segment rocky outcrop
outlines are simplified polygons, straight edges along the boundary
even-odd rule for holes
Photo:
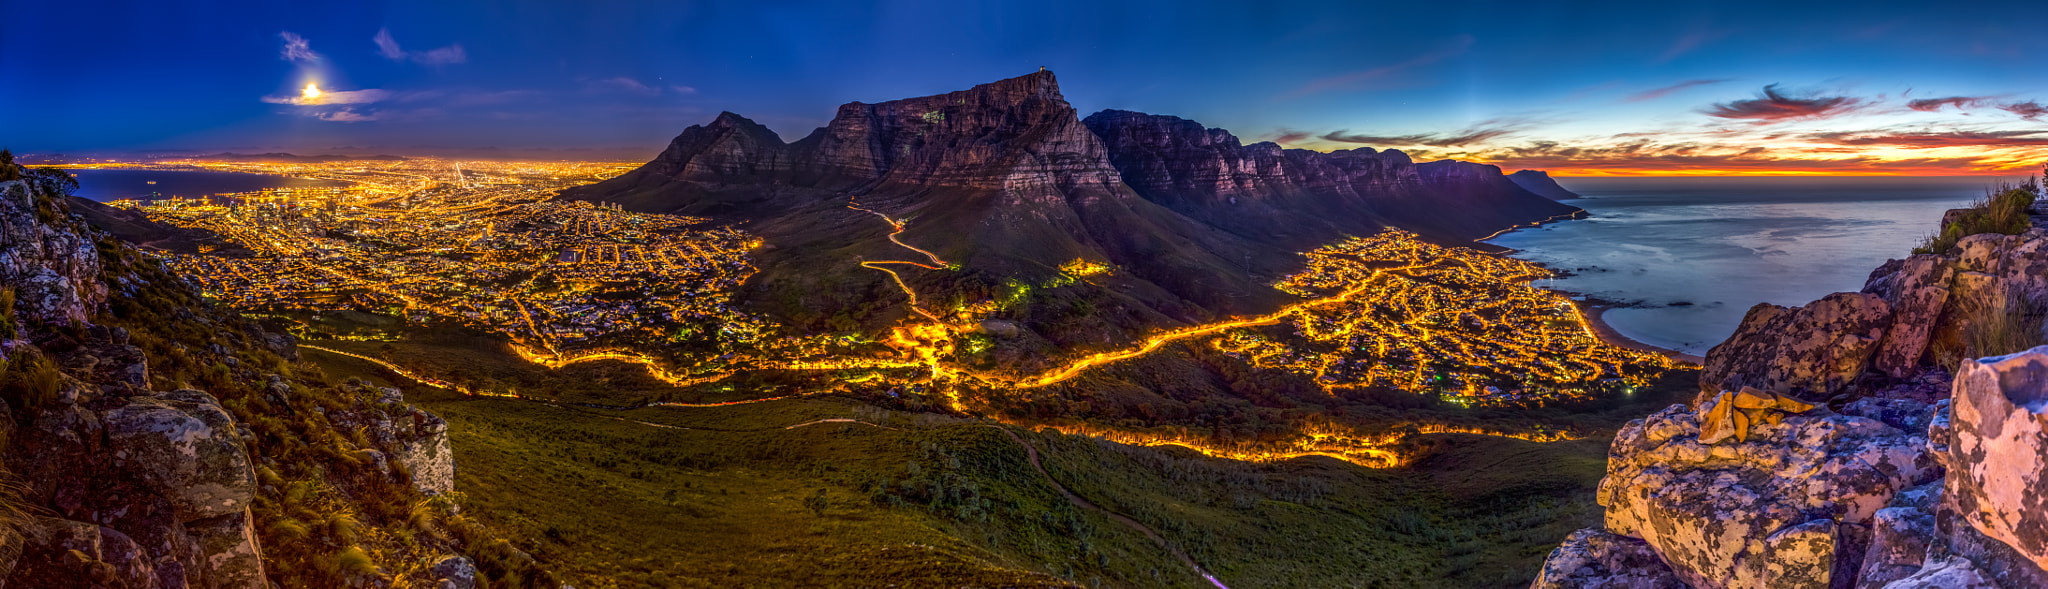
[[[337,578],[304,566],[271,568],[259,530],[282,531],[301,542],[284,547],[298,565],[345,550],[375,558],[391,551],[451,550],[446,538],[378,542],[355,502],[375,494],[380,500],[418,501],[407,489],[377,480],[348,458],[378,451],[352,448],[349,432],[314,421],[326,405],[301,399],[307,381],[266,374],[258,368],[297,357],[292,338],[204,304],[195,291],[136,250],[121,245],[70,212],[61,173],[37,172],[24,181],[0,182],[0,287],[14,290],[16,301],[7,333],[0,333],[0,379],[7,384],[0,411],[0,558],[0,587],[100,587],[138,589],[265,589],[275,586],[339,586]],[[452,487],[453,466],[445,422],[396,398],[377,406],[380,415],[389,414],[373,432],[424,490],[445,492]],[[314,501],[327,523],[347,521],[339,527],[305,524]],[[359,574],[350,586],[380,586],[374,575]],[[168,385],[203,382],[208,391]],[[146,334],[131,340],[130,327]]]
[[[1860,293],[1837,293],[1804,307],[1788,308],[1765,304],[1752,308],[1733,337],[1708,352],[1702,375],[1702,393],[1749,386],[1818,401],[1836,401],[1835,407],[1863,396],[1890,396],[1887,388],[1917,377],[1936,364],[1951,364],[1972,353],[1971,329],[1991,329],[2003,322],[2039,322],[2048,298],[2048,231],[2036,228],[2017,235],[1983,234],[1964,237],[1948,253],[1916,255],[1888,262],[1873,272]]]
[[[211,395],[194,389],[125,397],[65,396],[58,403],[73,402],[46,410],[20,433],[18,444],[42,451],[13,457],[11,468],[30,483],[28,499],[52,507],[60,519],[53,519],[43,528],[63,530],[48,541],[30,546],[21,557],[24,564],[7,577],[9,586],[48,586],[81,573],[96,579],[143,575],[166,587],[267,588],[261,552],[250,512],[255,486],[252,462],[238,425]]]
[[[419,491],[428,495],[437,495],[454,491],[455,461],[449,442],[447,422],[438,416],[405,403],[401,391],[390,388],[372,389],[359,383],[352,383],[361,396],[358,407],[350,410],[329,412],[328,417],[339,428],[362,431],[379,457],[401,466]],[[389,476],[393,474],[387,466],[381,469]]]
[[[1764,303],[1751,308],[1735,334],[1709,351],[1701,373],[1702,395],[1749,387],[1822,402],[1847,389],[1867,368],[1893,318],[1891,305],[1878,295],[1862,293],[1836,293],[1802,307],[1788,308]]]
[[[1543,170],[1520,170],[1508,176],[1510,180],[1526,190],[1539,196],[1555,200],[1568,200],[1581,198],[1581,195],[1564,188],[1560,185]]]
[[[53,227],[49,222],[68,215],[60,199],[39,198],[36,194],[49,188],[33,186],[37,179],[0,182],[0,284],[15,289],[15,316],[19,321],[64,324],[87,319],[106,304],[106,289],[99,279],[100,259],[89,236]]]

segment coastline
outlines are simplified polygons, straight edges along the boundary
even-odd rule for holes
[[[1583,319],[1597,336],[1604,342],[1610,345],[1659,354],[1676,361],[1699,365],[1704,364],[1704,357],[1644,343],[1628,337],[1620,332],[1603,320],[1604,313],[1616,305],[1592,300],[1573,300],[1574,305]]]

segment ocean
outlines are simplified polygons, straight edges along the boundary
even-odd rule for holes
[[[275,188],[342,187],[349,185],[344,182],[231,172],[184,170],[100,169],[73,170],[80,184],[77,196],[101,202],[151,197],[152,193],[158,198],[178,197],[193,198],[217,194],[246,192]]]
[[[1749,308],[1763,302],[1796,307],[1834,292],[1859,291],[1872,270],[1888,259],[1905,257],[1922,239],[1936,231],[1943,211],[1967,205],[2000,182],[2023,178],[1965,177],[1904,178],[1852,177],[1711,177],[1707,178],[1557,178],[1561,185],[1586,197],[1565,202],[1588,210],[1590,218],[1507,232],[1488,242],[1518,251],[1511,255],[1574,273],[1569,277],[1538,282],[1540,286],[1628,304],[1605,312],[1604,320],[1620,333],[1643,343],[1701,355],[1731,335]]]

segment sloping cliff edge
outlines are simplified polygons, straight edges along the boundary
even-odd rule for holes
[[[1833,294],[1802,307],[1756,306],[1729,340],[1708,352],[1698,399],[1632,422],[1617,434],[1597,497],[1606,511],[1604,527],[1577,532],[1550,554],[1532,588],[2048,588],[2048,345],[2002,355],[1971,358],[2040,342],[2043,317],[2035,305],[2048,300],[2048,231],[2036,210],[2033,228],[2017,235],[1983,234],[1966,237],[1945,254],[1918,254],[1877,268],[1861,292]]]
[[[22,169],[0,152],[0,465],[0,587],[248,588],[293,587],[473,587],[479,578],[503,587],[556,587],[559,583],[536,562],[460,511],[454,491],[454,460],[443,419],[407,404],[397,390],[329,380],[312,364],[300,362],[293,338],[214,306],[152,258],[85,223],[68,201],[76,182],[60,171]]]

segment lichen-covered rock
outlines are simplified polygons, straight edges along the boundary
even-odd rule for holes
[[[429,578],[436,583],[437,589],[473,589],[479,576],[473,562],[467,557],[460,555],[451,555],[440,558],[429,567]]]
[[[1863,557],[1863,563],[1855,586],[1859,589],[1872,589],[1882,587],[1891,582],[1911,576],[1919,571],[1927,558],[1929,545],[1934,541],[1936,534],[1934,517],[1925,510],[1911,507],[1890,507],[1876,512],[1872,522],[1872,540]]]
[[[1892,319],[1871,361],[1874,367],[1896,378],[1904,378],[1916,372],[1950,294],[1949,285],[1954,273],[1953,267],[1940,255],[1924,254],[1889,262],[1874,273],[1864,288],[1864,292],[1878,295],[1890,303]]]
[[[1685,589],[1686,585],[1677,578],[1656,553],[1640,540],[1595,529],[1585,529],[1573,533],[1547,557],[1530,589]]]
[[[100,416],[108,446],[117,467],[170,498],[182,522],[225,516],[246,511],[254,495],[254,476],[247,450],[233,420],[210,394],[194,390],[182,390],[154,395],[128,398],[125,405],[103,412]]]
[[[1819,519],[1791,526],[1776,532],[1764,540],[1764,568],[1761,586],[1776,589],[1827,589],[1830,585],[1836,565],[1839,543],[1837,522],[1829,519]]]
[[[1704,406],[1706,398],[1725,390],[1738,390],[1746,386],[1812,400],[1825,400],[1842,391],[1865,370],[1892,320],[1891,305],[1878,295],[1858,293],[1835,293],[1802,307],[1788,308],[1763,303],[1751,308],[1735,334],[1707,353],[1701,375],[1701,395],[1695,404]]]
[[[2048,568],[2048,346],[2010,355],[1966,361],[1957,376],[1950,423],[1952,441],[1948,444],[1946,498],[1955,506],[1959,517],[1985,536],[2011,547],[2037,568]]]
[[[1874,419],[1904,431],[1923,431],[1927,429],[1934,412],[1932,404],[1909,398],[1889,398],[1874,396],[1858,399],[1842,407],[1839,413]]]
[[[435,495],[454,491],[455,462],[447,431],[449,426],[445,420],[429,412],[415,408],[410,411],[412,439],[393,457],[411,472],[414,484],[423,493]]]
[[[402,394],[396,394],[396,389],[371,389],[366,392],[376,404],[361,404],[358,408],[330,413],[329,417],[339,428],[363,430],[373,447],[363,449],[379,453],[384,459],[400,464],[411,476],[414,486],[424,493],[434,495],[454,491],[455,463],[447,432],[447,422],[436,415],[413,406],[393,407],[403,402]]]
[[[1844,526],[1863,526],[1900,491],[1933,480],[1940,471],[1927,453],[1925,439],[1867,418],[1819,413],[1787,415],[1779,424],[1755,424],[1747,442],[1716,445],[1701,444],[1697,415],[1680,404],[1629,425],[1618,434],[1610,452],[1608,476],[1600,483],[1599,502],[1607,508],[1606,530],[1644,539],[1688,585],[1710,588],[1762,587],[1819,582],[1824,588],[1840,560],[1860,558],[1860,549],[1838,554],[1837,547],[1857,545],[1846,540]]]
[[[211,585],[214,589],[266,589],[269,582],[265,579],[262,553],[249,512],[245,510],[234,514],[186,523],[185,527],[194,536]]]
[[[39,187],[34,180],[0,182],[0,283],[15,288],[17,320],[63,324],[86,320],[105,305],[106,288],[98,278],[101,266],[99,255],[90,236],[47,223],[45,217],[63,214],[61,196]]]
[[[1883,585],[1883,589],[2002,589],[1999,585],[1987,579],[1969,560],[1958,557],[1951,557],[1936,561],[1929,562],[1915,574]]]

